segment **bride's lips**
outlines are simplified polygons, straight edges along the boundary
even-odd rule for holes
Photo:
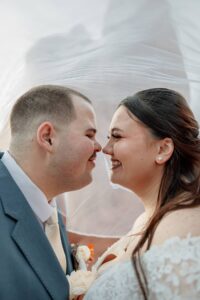
[[[121,167],[122,163],[121,165],[121,162],[115,159],[111,159],[112,167],[111,165],[111,170],[114,170],[120,167]]]

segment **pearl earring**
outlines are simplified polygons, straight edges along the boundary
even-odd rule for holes
[[[163,158],[160,156],[156,159],[159,161],[162,161]]]

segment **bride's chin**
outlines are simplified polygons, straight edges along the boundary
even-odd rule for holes
[[[120,184],[120,182],[119,178],[116,178],[118,177],[114,175],[116,174],[111,174],[110,179],[110,181],[114,184]]]

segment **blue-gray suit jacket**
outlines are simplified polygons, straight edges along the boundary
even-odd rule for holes
[[[41,226],[25,198],[8,171],[0,159],[0,299],[3,300],[67,300],[69,296],[69,286],[64,273],[45,235]],[[59,215],[61,235],[63,246],[66,256],[68,269],[66,273],[71,273],[72,269],[71,249],[66,236],[66,231]],[[0,158],[3,156],[0,153]]]

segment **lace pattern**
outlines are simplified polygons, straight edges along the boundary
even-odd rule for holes
[[[187,238],[182,239],[178,237],[175,237],[168,240],[162,245],[154,246],[142,256],[142,262],[148,282],[150,300],[172,300],[200,299],[200,237],[192,237],[188,234]],[[107,300],[116,300],[143,299],[139,285],[131,261],[127,261],[125,262],[119,262],[108,269],[96,280],[84,298],[86,300],[98,300],[102,299]]]

